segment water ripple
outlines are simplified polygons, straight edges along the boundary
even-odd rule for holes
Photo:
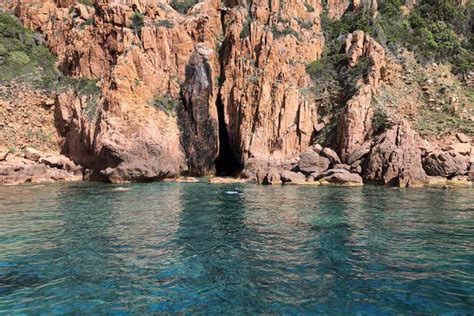
[[[203,183],[189,184],[165,183],[122,185],[77,184],[0,187],[0,314],[134,314],[157,313],[224,314],[448,314],[458,315],[471,314],[474,309],[474,190],[404,190],[368,186],[361,188],[270,187],[235,184],[214,186]]]

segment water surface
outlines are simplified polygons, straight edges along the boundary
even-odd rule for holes
[[[407,190],[367,186],[362,188],[267,186],[233,184],[221,185],[178,183],[133,184],[124,186],[128,191],[118,190],[118,186],[88,183],[37,186],[0,187],[0,314],[132,314],[155,313],[226,314],[270,313],[285,314],[371,314],[382,315],[423,313],[459,315],[472,314],[474,307],[474,190]]]

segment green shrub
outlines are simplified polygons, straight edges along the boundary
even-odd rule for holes
[[[190,8],[200,1],[198,0],[172,0],[171,5],[174,9],[182,14],[186,14]]]
[[[40,44],[36,44],[33,38],[33,33],[27,29],[23,27],[16,17],[5,13],[0,13],[0,56],[2,56],[3,62],[0,66],[0,81],[7,81],[18,77],[32,79],[36,78],[40,79],[43,74],[52,75],[57,72],[54,67],[55,58],[46,47]]]
[[[437,58],[442,60],[458,54],[460,51],[461,45],[457,35],[452,28],[442,21],[435,22],[432,22],[421,28],[418,32],[419,39],[417,44],[421,54],[429,58]]]
[[[304,5],[307,12],[313,12],[315,11],[314,7],[305,2],[304,1]]]
[[[141,31],[144,25],[144,18],[143,14],[139,13],[140,12],[135,12],[132,16],[131,18],[132,22],[132,28],[136,35],[138,35],[140,38],[141,36]]]
[[[24,66],[30,63],[30,59],[26,53],[19,51],[12,51],[14,52],[10,52],[8,57],[7,60],[8,61],[15,64]]]
[[[284,28],[283,30],[279,30],[274,24],[272,27],[272,33],[275,39],[278,38],[284,37],[289,35],[293,35],[295,38],[299,40],[300,39],[300,35],[295,31],[289,27]]]
[[[343,53],[337,53],[324,56],[320,59],[312,62],[307,66],[306,70],[317,87],[322,87],[328,83],[332,83],[334,81],[338,82],[342,81],[343,77],[341,73],[342,68],[348,64],[347,56]]]
[[[389,125],[390,114],[384,106],[373,102],[373,108],[372,127],[373,131],[377,134],[387,129]]]
[[[84,5],[91,6],[95,3],[94,2],[93,0],[78,0],[79,3]]]
[[[450,60],[454,67],[453,66],[453,71],[456,73],[468,73],[468,72],[473,70],[474,68],[474,53],[472,49],[471,50],[467,49],[461,48],[460,52],[451,58]]]
[[[0,56],[6,56],[8,54],[8,50],[7,49],[4,45],[0,43]]]
[[[369,70],[372,64],[372,59],[365,57],[361,57],[356,65],[347,69],[344,74],[345,84],[346,88],[352,89],[356,88],[360,79],[366,80],[365,79],[368,75]]]
[[[244,39],[248,37],[249,37],[250,33],[250,26],[252,22],[253,19],[252,18],[250,15],[247,15],[244,23],[243,28],[240,34],[240,39]]]
[[[470,29],[470,16],[473,16],[471,4],[464,7],[455,4],[453,0],[420,0],[407,18],[400,11],[401,5],[400,0],[385,0],[380,3],[380,14],[374,22],[374,31],[372,35],[395,54],[399,46],[403,46],[415,52],[417,56],[425,60],[433,60],[443,62],[448,61],[453,63],[455,72],[464,73],[474,69],[472,64],[473,56],[473,34]]]
[[[166,94],[154,98],[153,102],[153,106],[156,108],[161,110],[167,113],[172,115],[174,113],[177,108],[179,104],[179,99],[178,101],[175,97],[174,99],[170,94]]]
[[[160,20],[156,22],[156,25],[160,27],[171,28],[175,27],[174,26],[174,25],[171,21],[164,19],[165,20]]]

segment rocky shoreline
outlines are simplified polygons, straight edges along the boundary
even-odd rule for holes
[[[448,186],[471,186],[474,175],[473,108],[469,98],[473,75],[467,73],[463,82],[440,63],[418,63],[413,53],[402,47],[395,54],[373,32],[341,29],[332,35],[326,24],[337,25],[343,15],[371,12],[375,20],[378,5],[354,1],[353,5],[341,6],[341,2],[313,3],[297,0],[274,2],[257,1],[244,5],[214,0],[201,1],[182,13],[171,4],[144,0],[116,1],[94,1],[12,0],[0,5],[18,24],[11,23],[10,28],[23,29],[19,34],[1,33],[5,41],[16,42],[31,36],[30,46],[49,52],[64,81],[80,79],[85,85],[69,85],[60,90],[29,90],[23,79],[13,80],[0,89],[0,131],[6,135],[0,143],[0,184],[86,180],[116,183],[162,181],[194,182],[193,178],[228,174],[237,178],[215,178],[210,182],[247,181],[271,185],[284,184],[360,186],[369,183],[402,187]],[[30,56],[26,50],[8,52],[9,56]],[[445,127],[443,120],[448,118],[455,123]],[[327,60],[329,52],[339,61]]]
[[[45,154],[27,146],[24,151],[24,155],[16,155],[7,151],[0,151],[0,185],[16,185],[26,183],[41,183],[64,182],[79,181],[83,180],[83,172],[82,167],[78,166],[68,158],[62,155],[54,154]]]
[[[456,135],[459,142],[446,147],[445,150],[431,149],[433,150],[396,147],[391,152],[386,150],[382,151],[377,147],[392,140],[394,133],[387,132],[382,141],[378,143],[358,159],[349,164],[342,163],[337,153],[332,149],[318,144],[311,147],[297,159],[278,165],[268,165],[263,168],[261,163],[257,169],[247,168],[242,171],[238,177],[209,177],[208,182],[214,184],[239,183],[255,183],[265,185],[337,185],[358,187],[367,183],[393,185],[401,187],[471,187],[474,180],[474,174],[473,149],[465,135],[461,134]],[[30,147],[26,147],[22,154],[15,154],[4,150],[0,152],[0,185],[16,185],[26,183],[45,183],[89,180],[90,171],[76,164],[64,155],[47,153],[43,153]],[[162,181],[171,182],[192,183],[201,182],[198,178],[190,176],[166,177]],[[384,171],[383,175],[373,175],[380,170]],[[411,135],[404,134],[405,139]],[[377,182],[373,179],[382,179]]]

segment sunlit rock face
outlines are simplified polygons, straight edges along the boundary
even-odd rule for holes
[[[14,0],[1,3],[2,8],[14,12],[25,26],[41,35],[49,49],[57,56],[57,68],[68,77],[96,80],[101,93],[95,96],[83,95],[71,89],[55,96],[55,124],[63,139],[62,152],[85,168],[85,178],[116,182],[157,180],[184,175],[236,175],[241,172],[245,177],[256,178],[259,172],[272,175],[271,179],[290,174],[315,143],[318,133],[332,121],[331,141],[323,145],[338,158],[331,166],[344,165],[344,170],[363,175],[365,180],[404,186],[416,186],[424,182],[425,173],[420,167],[421,153],[413,126],[404,121],[405,115],[390,112],[390,123],[382,135],[374,127],[374,100],[393,79],[401,76],[402,65],[391,56],[383,45],[369,35],[359,30],[338,36],[339,54],[343,56],[348,70],[355,68],[364,61],[370,61],[366,73],[338,106],[340,111],[322,114],[320,100],[326,96],[314,92],[315,83],[308,73],[308,65],[323,58],[326,40],[320,24],[324,13],[329,20],[336,21],[346,13],[367,12],[375,18],[378,8],[377,1],[357,1],[279,0],[246,2],[209,0],[193,4],[186,12],[173,8],[169,1],[133,0],[95,0],[89,5],[71,0]],[[397,158],[385,156],[401,150],[407,153]]]

